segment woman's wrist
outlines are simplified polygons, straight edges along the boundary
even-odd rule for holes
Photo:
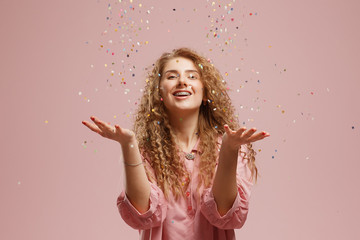
[[[137,141],[135,136],[131,137],[131,138],[127,140],[122,142],[118,141],[122,148],[130,148],[128,147],[132,148],[138,145]]]
[[[238,152],[241,147],[241,145],[239,146],[234,146],[230,144],[226,141],[222,141],[221,148],[220,146],[220,151],[230,152],[231,153],[236,153],[234,152],[238,153]]]

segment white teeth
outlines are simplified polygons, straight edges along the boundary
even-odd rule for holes
[[[178,92],[173,95],[177,96],[181,96],[192,95],[188,92]]]

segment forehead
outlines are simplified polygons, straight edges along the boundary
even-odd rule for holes
[[[194,64],[192,60],[185,58],[181,57],[178,57],[171,59],[165,64],[164,68],[164,72],[170,70],[175,70],[179,71],[186,70],[198,70]]]

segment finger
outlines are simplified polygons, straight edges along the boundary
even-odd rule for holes
[[[265,138],[270,136],[270,134],[266,132],[262,132],[258,133],[249,138],[248,141],[253,142],[264,139]]]
[[[91,120],[103,131],[109,131],[113,132],[113,128],[111,126],[104,122],[98,119],[93,116],[92,115]]]
[[[245,132],[247,128],[244,126],[245,127],[241,127],[241,128],[237,130],[235,134],[237,135],[235,136],[241,137],[244,132]]]
[[[248,130],[243,136],[245,138],[249,138],[250,137],[257,131],[256,128],[252,128]]]
[[[95,132],[100,134],[101,132],[101,131],[97,126],[86,121],[82,121],[83,124],[91,130]]]
[[[122,133],[122,130],[119,125],[115,125],[114,128],[114,132],[117,133]]]
[[[106,123],[103,123],[103,128],[104,126],[103,131],[113,133],[111,134],[116,133],[116,129],[115,126],[112,126]]]
[[[123,128],[122,129],[119,125],[115,125],[116,131],[116,132],[121,134],[122,135],[126,135],[133,136],[134,134],[131,130]]]
[[[229,135],[233,133],[231,132],[233,132],[227,124],[225,124],[224,126],[225,132]]]

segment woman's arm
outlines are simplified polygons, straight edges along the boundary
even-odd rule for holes
[[[237,167],[238,151],[229,149],[225,144],[222,144],[219,154],[219,162],[217,170],[215,174],[215,177],[212,189],[215,201],[217,205],[218,211],[221,216],[225,215],[231,208],[237,195],[237,191],[236,172]]]
[[[263,132],[255,134],[257,128],[252,128],[246,132],[246,127],[242,127],[236,131],[231,130],[228,125],[224,125],[225,130],[226,132],[223,137],[219,155],[219,159],[218,168],[215,174],[215,177],[212,189],[215,201],[218,207],[218,211],[221,216],[226,214],[228,210],[230,210],[233,204],[237,194],[237,188],[236,175],[238,152],[241,146],[248,143],[257,141],[269,136],[270,134]]]
[[[125,185],[125,191],[128,198],[132,204],[140,213],[144,213],[148,210],[150,206],[149,202],[150,194],[150,184],[147,178],[146,172],[143,164],[135,166],[131,166],[127,164],[139,164],[142,160],[139,150],[137,141],[134,136],[129,142],[121,144],[123,154],[126,184]]]
[[[106,138],[119,142],[121,146],[123,154],[125,174],[126,180],[126,188],[125,192],[132,205],[141,213],[146,212],[150,207],[149,203],[150,199],[150,184],[147,178],[146,172],[143,164],[139,164],[142,160],[139,150],[138,144],[135,135],[132,131],[122,128],[116,124],[114,127],[107,123],[93,116],[92,115],[91,120],[95,123],[93,124],[86,121],[81,122],[91,130]]]

